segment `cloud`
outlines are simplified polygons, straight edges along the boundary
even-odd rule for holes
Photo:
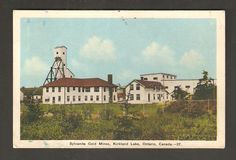
[[[80,50],[80,55],[89,59],[93,61],[114,61],[116,58],[115,52],[115,48],[112,41],[108,39],[103,39],[99,37],[95,36],[94,36],[90,38],[89,38],[87,42]]]
[[[24,67],[24,71],[26,75],[33,76],[39,76],[44,74],[49,71],[49,68],[45,62],[43,61],[38,57],[35,56],[31,58],[25,60]]]
[[[181,65],[185,67],[187,67],[193,69],[199,67],[200,67],[204,64],[204,60],[205,61],[203,56],[201,54],[194,50],[190,50],[186,52],[185,52],[181,58],[179,62],[180,64]]]
[[[89,67],[86,63],[82,63],[75,59],[72,59],[71,62],[72,67],[76,69],[74,70],[78,70],[80,73],[80,71],[87,72],[89,71]]]
[[[153,40],[142,52],[142,54],[146,60],[150,62],[150,63],[154,62],[155,63],[157,62],[162,64],[164,63],[170,65],[174,65],[175,63],[173,52],[167,45],[162,45],[154,41]]]

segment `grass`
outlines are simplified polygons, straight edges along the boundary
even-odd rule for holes
[[[168,109],[163,113],[163,104],[130,105],[129,108],[129,116],[127,117],[123,116],[121,104],[87,104],[65,105],[49,105],[41,104],[39,105],[41,112],[38,120],[31,121],[27,119],[29,112],[26,105],[22,104],[21,109],[22,114],[21,117],[21,139],[28,140],[55,140],[66,139],[70,140],[74,139],[93,140],[131,139],[144,140],[216,140],[216,114],[203,113],[196,116],[183,112],[174,112]],[[109,114],[109,116],[102,118],[104,114]],[[52,116],[46,116],[49,112]]]

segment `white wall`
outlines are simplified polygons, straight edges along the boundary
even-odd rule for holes
[[[20,101],[23,101],[24,97],[24,93],[21,91],[20,92]]]
[[[180,86],[181,89],[186,91],[191,94],[195,93],[194,92],[194,88],[198,85],[196,84],[200,81],[198,80],[166,80],[162,82],[164,83],[162,84],[166,87],[169,87],[165,89],[170,93],[174,91],[175,87],[176,86]],[[186,86],[188,86],[191,88],[186,88]]]
[[[82,92],[82,86],[79,93],[78,88],[80,87],[75,87],[75,90],[73,90],[73,87],[68,87],[70,88],[70,92],[67,92],[67,87],[61,87],[61,92],[58,91],[58,87],[55,87],[55,89],[53,93],[52,91],[52,87],[49,87],[49,92],[46,92],[46,87],[44,87],[43,90],[43,103],[46,104],[53,104],[53,97],[55,97],[55,104],[70,104],[89,103],[109,103],[109,91],[108,87],[105,87],[106,89],[105,93],[104,91],[104,87],[99,87],[99,92],[94,92],[94,87],[90,87],[90,92],[86,92],[84,88],[84,92]],[[114,89],[113,94],[113,102],[117,102],[117,93]],[[61,101],[58,101],[58,97],[61,96]],[[96,100],[96,96],[99,96],[99,100]],[[67,96],[69,96],[69,101],[67,100]],[[86,95],[87,97],[87,102],[85,99]],[[49,100],[47,103],[46,99],[50,99]],[[93,98],[93,100],[91,100],[91,95]],[[74,100],[73,101],[73,96],[76,99]],[[106,97],[104,101],[104,96]],[[80,102],[79,99],[79,95],[80,97]],[[114,97],[115,95],[115,99],[114,101]]]
[[[172,80],[170,79],[175,79],[175,76],[170,76],[172,75],[157,73],[159,74],[152,74],[140,75],[140,79],[145,78],[147,78],[142,80],[153,81],[161,82],[161,84],[163,80],[168,80],[166,79]],[[158,79],[155,79],[156,78]]]

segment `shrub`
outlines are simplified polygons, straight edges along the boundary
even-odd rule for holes
[[[21,121],[24,123],[31,123],[36,121],[40,119],[40,117],[43,115],[43,111],[42,113],[40,105],[32,103],[28,103],[26,106],[26,111],[22,113],[21,117]]]
[[[76,129],[82,125],[82,116],[80,114],[76,113],[70,113],[72,114],[67,114],[63,116],[61,123],[62,128],[63,132],[63,133],[68,134],[68,132],[72,132]]]
[[[138,139],[142,134],[141,130],[137,127],[134,124],[132,120],[133,119],[127,116],[121,116],[123,117],[118,118],[116,122],[115,120],[115,126],[118,126],[114,129],[113,134],[113,138],[116,140],[127,140]]]
[[[100,114],[100,118],[103,120],[110,120],[114,117],[114,113],[111,109],[107,108],[109,109],[102,109],[99,114]]]
[[[93,113],[93,108],[89,106],[85,107],[84,105],[82,108],[82,117],[84,120],[89,119],[91,119],[92,111]]]

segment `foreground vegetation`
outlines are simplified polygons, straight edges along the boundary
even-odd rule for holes
[[[21,140],[70,140],[123,140],[129,139],[144,140],[216,140],[216,115],[214,107],[215,103],[203,102],[179,101],[164,105],[162,104],[138,105],[129,105],[129,109],[126,115],[121,104],[92,104],[70,105],[27,105],[21,104]]]

